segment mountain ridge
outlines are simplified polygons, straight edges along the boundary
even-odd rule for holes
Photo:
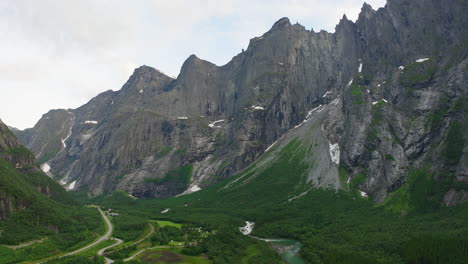
[[[463,10],[467,10],[466,4],[456,0],[411,2],[392,0],[383,8],[375,10],[365,3],[356,22],[349,21],[344,15],[333,33],[309,31],[299,24],[292,25],[287,17],[280,19],[262,36],[251,39],[248,48],[223,66],[217,66],[192,55],[185,61],[177,78],[173,79],[147,66],[137,68],[120,91],[102,93],[83,106],[73,111],[75,117],[62,113],[70,124],[69,144],[62,148],[57,143],[49,159],[32,146],[49,146],[47,137],[35,141],[21,134],[37,135],[46,134],[52,139],[65,138],[58,130],[17,132],[22,142],[33,150],[40,160],[49,161],[52,173],[68,184],[76,180],[78,188],[88,188],[93,194],[123,189],[138,197],[164,197],[177,195],[194,187],[204,187],[244,169],[261,156],[265,149],[287,132],[304,121],[310,110],[338,99],[331,116],[327,117],[322,125],[328,140],[339,147],[340,162],[335,166],[347,170],[351,178],[366,175],[359,188],[381,203],[389,192],[396,190],[405,182],[409,167],[426,164],[432,153],[442,153],[446,143],[447,132],[454,123],[463,121],[463,117],[448,114],[458,113],[454,106],[457,100],[466,99],[466,77],[462,72],[467,63],[463,23]],[[462,151],[456,166],[448,166],[446,161],[434,171],[446,170],[460,178],[466,177],[466,151]],[[167,176],[185,165],[192,168],[188,181],[169,180]],[[450,90],[441,89],[448,77],[453,76]],[[333,188],[347,188],[344,182],[336,182]],[[446,112],[435,121],[433,116],[438,111]],[[430,149],[430,141],[439,142],[435,149]],[[415,125],[413,121],[415,112],[420,114]],[[421,38],[432,38],[430,43]],[[321,186],[321,180],[312,185]],[[434,131],[427,125],[437,127]],[[436,98],[445,98],[442,103]],[[457,52],[459,56],[450,55]]]

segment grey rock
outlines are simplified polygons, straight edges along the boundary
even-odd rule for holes
[[[355,24],[344,16],[336,27],[335,33],[309,31],[299,24],[292,25],[288,18],[282,18],[266,33],[250,40],[249,47],[225,65],[220,67],[192,55],[185,62],[178,77],[173,79],[148,66],[138,67],[121,90],[102,93],[83,106],[55,117],[53,126],[40,127],[52,113],[43,117],[33,129],[17,133],[24,144],[30,147],[38,157],[43,157],[51,139],[63,139],[70,126],[72,132],[64,149],[56,148],[49,160],[54,175],[66,183],[77,181],[77,188],[88,188],[91,194],[123,189],[138,197],[165,197],[179,194],[194,186],[204,187],[239,172],[258,160],[267,147],[302,123],[310,110],[320,105],[327,105],[326,115],[320,115],[309,135],[301,135],[305,142],[321,139],[320,147],[324,153],[328,142],[338,143],[340,150],[340,167],[346,168],[353,177],[363,172],[367,180],[358,187],[378,202],[404,184],[410,167],[419,167],[429,163],[433,171],[443,169],[466,176],[466,157],[453,166],[441,158],[448,129],[453,122],[467,119],[454,108],[456,101],[467,96],[467,49],[465,37],[467,33],[467,6],[463,1],[449,0],[438,1],[426,0],[418,1],[392,0],[383,8],[376,10],[365,4]],[[320,164],[321,172],[313,171],[308,179],[312,185],[334,189],[345,188],[336,176],[338,168],[330,169],[325,155],[309,159]],[[184,187],[156,181],[185,165],[193,166],[189,181]],[[416,62],[424,57],[430,60]]]

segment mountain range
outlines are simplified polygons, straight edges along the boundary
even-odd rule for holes
[[[468,17],[468,2],[459,0],[425,1],[389,0],[385,7],[376,10],[364,3],[356,23],[343,16],[333,33],[309,30],[298,24],[291,24],[288,18],[279,19],[268,32],[251,40],[246,50],[232,58],[226,65],[218,66],[192,55],[184,63],[178,77],[174,79],[151,67],[143,66],[136,69],[120,90],[102,92],[80,108],[51,110],[43,116],[33,128],[13,131],[21,142],[35,154],[39,164],[47,174],[68,189],[85,190],[93,195],[123,190],[138,198],[168,197],[195,192],[238,173],[249,171],[253,177],[291,143],[298,142],[307,150],[302,159],[307,168],[302,191],[314,188],[356,191],[380,204],[406,184],[411,168],[423,168],[429,171],[435,180],[444,185],[443,204],[452,205],[468,201],[468,190],[458,187],[468,181],[467,127],[468,83]]]

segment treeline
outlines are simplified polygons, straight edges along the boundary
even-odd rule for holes
[[[252,238],[242,235],[237,230],[230,227],[219,227],[215,233],[203,239],[201,243],[183,249],[181,253],[189,255],[197,255],[206,254],[213,263],[214,264],[237,263],[262,264],[268,264],[281,263],[281,259],[265,242],[252,239]],[[255,253],[249,256],[248,251]]]
[[[122,211],[119,215],[112,218],[112,222],[114,223],[115,228],[114,232],[114,236],[121,239],[125,241],[131,241],[135,240],[140,237],[148,226],[146,219],[141,217],[128,214]]]

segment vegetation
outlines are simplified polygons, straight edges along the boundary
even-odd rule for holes
[[[459,161],[462,154],[463,154],[463,150],[465,145],[465,141],[463,136],[463,132],[462,125],[458,122],[454,122],[450,127],[447,135],[446,142],[445,155],[449,162],[454,163],[458,162]]]
[[[468,232],[466,225],[468,218],[468,205],[446,208],[440,203],[442,195],[453,183],[449,174],[434,175],[423,169],[411,169],[406,184],[396,192],[389,195],[388,199],[381,207],[366,199],[356,199],[356,194],[352,192],[314,189],[298,199],[287,201],[292,195],[301,193],[307,165],[302,162],[306,151],[299,140],[292,140],[266,168],[251,167],[241,174],[192,194],[167,199],[135,200],[119,198],[115,195],[100,198],[98,202],[104,205],[110,204],[130,214],[149,218],[170,219],[175,222],[200,226],[211,234],[196,244],[190,245],[181,252],[187,255],[206,256],[214,263],[261,263],[264,258],[266,263],[279,263],[279,258],[266,243],[242,235],[238,229],[247,220],[256,222],[253,236],[272,238],[289,238],[302,242],[301,255],[307,263],[462,263],[467,261],[466,252]],[[181,238],[180,230],[166,226],[158,231],[161,237]],[[350,188],[356,188],[365,178],[365,170],[350,182]],[[168,213],[160,214],[163,208],[172,208]],[[348,176],[343,168],[340,174],[343,179]],[[155,234],[152,240],[159,244]],[[443,252],[449,252],[449,256],[443,256]],[[115,199],[120,199],[119,203],[114,202]]]
[[[352,95],[360,97],[362,95],[362,91],[364,90],[363,86],[356,84],[358,83],[353,83],[350,88],[350,91]]]
[[[165,147],[161,150],[160,150],[158,154],[160,155],[158,156],[162,156],[160,157],[167,155],[172,149],[172,147]]]
[[[40,172],[31,169],[21,173],[4,160],[0,158],[0,191],[13,207],[13,212],[0,222],[0,244],[9,245],[17,245],[25,242],[47,237],[44,241],[13,250],[0,246],[0,263],[16,263],[28,260],[34,260],[72,250],[95,239],[98,233],[103,233],[104,227],[99,212],[94,208],[79,207],[61,186]],[[25,155],[25,151],[18,149],[10,152],[17,156]],[[37,191],[43,190],[45,193]]]
[[[156,222],[159,227],[171,226],[179,229],[182,227],[182,224],[176,223],[170,221],[158,220],[153,221]]]
[[[438,69],[437,65],[433,59],[430,59],[424,62],[414,62],[406,66],[404,70],[400,79],[401,84],[405,87],[412,89],[426,87],[427,85],[433,78]]]
[[[176,170],[171,170],[162,178],[146,178],[145,180],[146,182],[159,183],[171,183],[175,185],[177,187],[183,188],[187,186],[190,180],[190,178],[192,170],[192,165],[185,165]]]
[[[300,255],[308,263],[468,263],[468,204],[445,208],[441,203],[442,196],[450,187],[466,188],[453,183],[454,175],[443,171],[433,173],[423,168],[410,168],[406,184],[390,195],[382,205],[376,205],[367,199],[359,199],[355,191],[366,178],[365,168],[349,182],[350,191],[334,191],[322,189],[313,189],[294,200],[289,199],[308,190],[305,184],[309,165],[303,161],[307,155],[313,155],[313,148],[306,148],[299,139],[294,139],[271,160],[260,158],[268,164],[260,167],[255,164],[240,174],[192,194],[166,199],[134,199],[121,191],[95,197],[90,200],[80,193],[74,195],[82,203],[92,203],[116,210],[120,214],[111,218],[115,226],[114,236],[129,242],[138,239],[146,231],[148,221],[157,224],[154,234],[141,244],[123,247],[108,256],[118,263],[143,248],[165,245],[173,248],[150,249],[128,263],[151,263],[169,258],[176,263],[281,263],[281,258],[268,243],[240,234],[239,227],[244,225],[246,220],[256,222],[252,236],[267,238],[285,238],[297,240],[302,244]],[[35,200],[37,204],[0,223],[0,229],[5,231],[0,240],[22,242],[47,235],[48,239],[41,243],[16,250],[0,247],[0,263],[11,263],[42,258],[82,246],[103,232],[103,226],[95,209],[78,207],[74,201],[60,203],[71,197],[58,189],[51,199],[40,193],[18,188],[27,182],[41,186],[48,185],[48,181],[35,174],[21,175],[8,165],[0,162],[0,173],[21,177],[19,183],[8,176],[3,178],[2,184],[15,191],[16,196]],[[443,145],[447,160],[452,161],[460,158],[460,145],[464,146],[462,123],[452,122]],[[101,258],[93,256],[97,247],[80,255],[56,260],[50,263],[103,263]],[[161,180],[173,182],[187,183],[192,170],[192,165],[186,165],[178,169],[168,172]],[[373,107],[372,126],[377,128],[384,117],[379,104]],[[339,174],[341,182],[346,182],[349,175],[345,168],[340,168]],[[51,224],[60,228],[57,234],[47,228]],[[393,156],[385,154],[385,160],[394,160]],[[171,208],[165,214],[160,213],[164,208]],[[28,197],[30,191],[35,195]]]
[[[70,256],[58,259],[46,262],[49,264],[78,264],[76,263],[83,264],[104,264],[105,262],[103,257],[93,256],[94,257],[76,256]]]
[[[121,215],[111,217],[115,228],[114,232],[114,236],[121,239],[125,241],[131,241],[135,240],[140,237],[140,235],[144,232],[147,225],[146,219],[141,217],[127,214],[119,214]]]
[[[199,257],[189,256],[181,254],[181,250],[175,248],[173,249],[156,249],[143,253],[137,258],[139,259],[129,263],[139,263],[143,264],[158,263],[168,263],[189,264],[207,264],[211,263],[207,258],[203,257]]]

